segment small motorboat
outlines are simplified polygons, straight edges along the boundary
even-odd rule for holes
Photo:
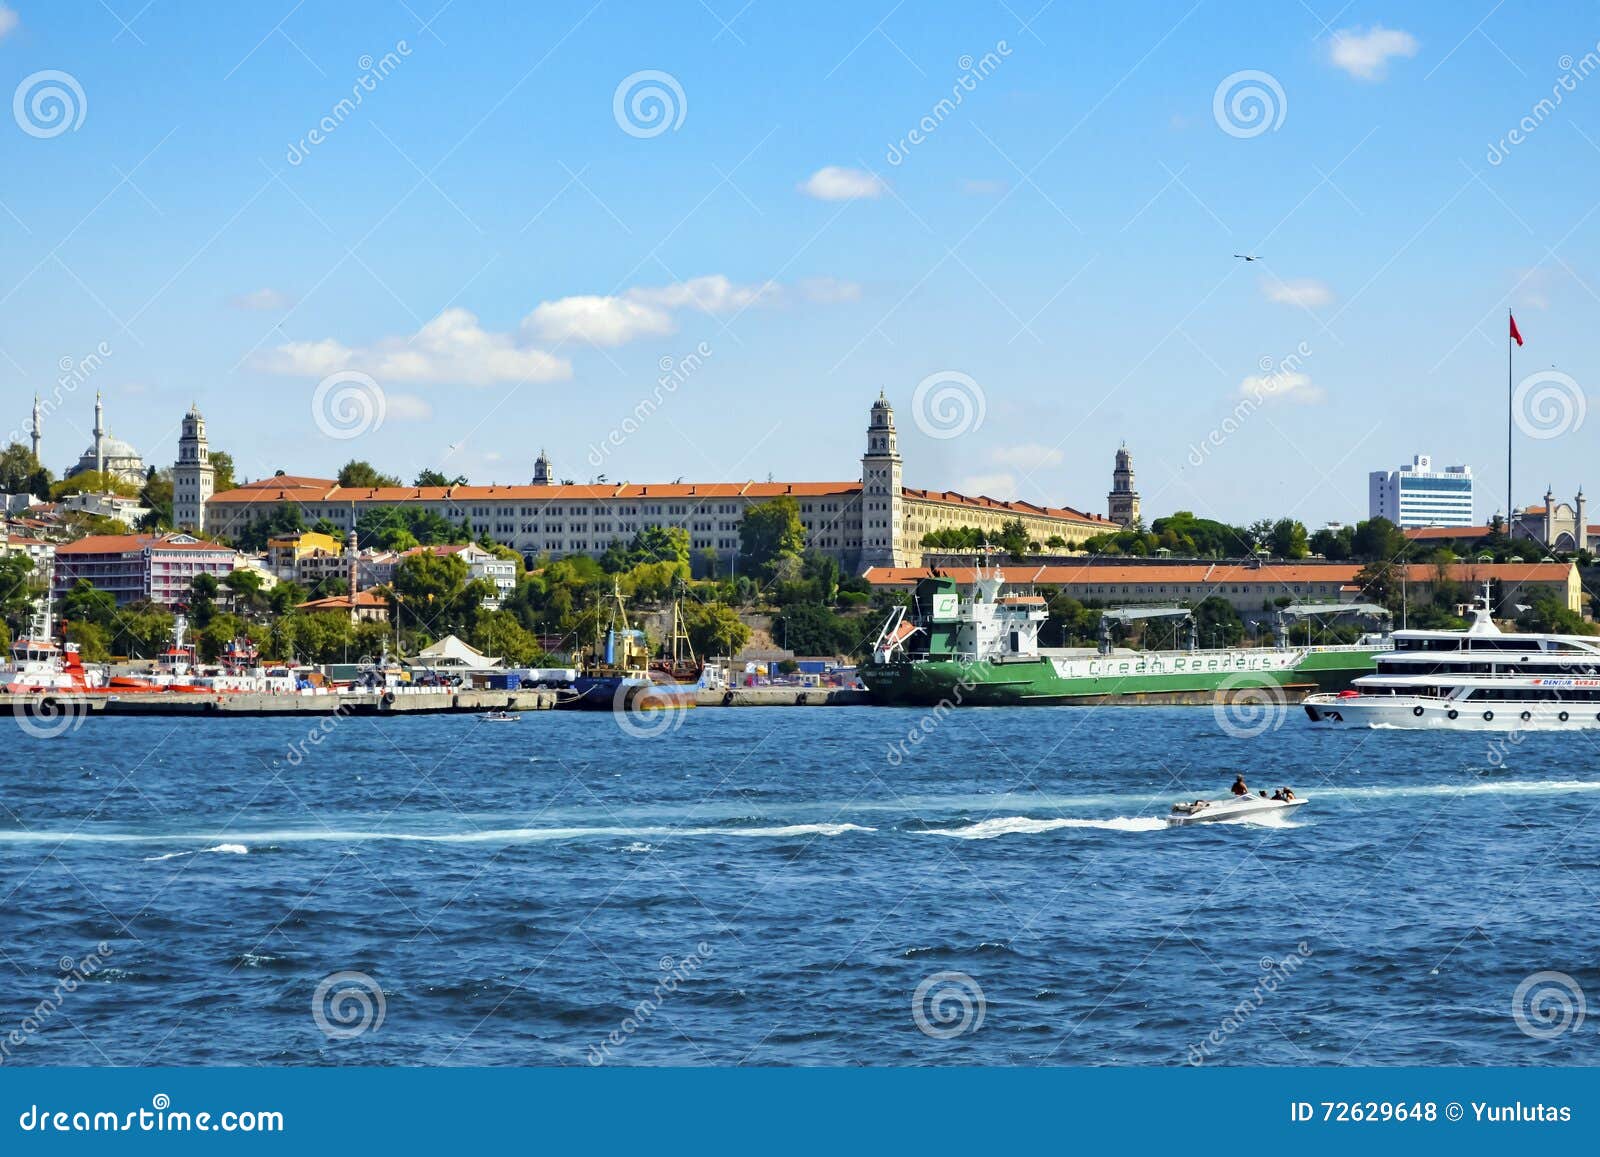
[[[519,714],[503,710],[495,710],[489,712],[482,716],[483,721],[488,722],[513,722],[521,720]]]
[[[1192,824],[1249,818],[1279,812],[1286,812],[1304,804],[1306,800],[1298,798],[1287,800],[1251,795],[1218,800],[1199,799],[1175,804],[1167,817],[1167,822],[1172,825]]]

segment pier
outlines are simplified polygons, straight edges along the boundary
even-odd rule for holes
[[[0,694],[0,711],[46,718],[68,713],[123,716],[200,717],[324,716],[328,715],[393,716],[500,711],[529,712],[555,709],[559,694],[553,689],[489,690],[446,688],[305,695],[241,692],[214,694],[164,693],[122,695],[108,694]],[[697,692],[696,707],[773,707],[866,705],[870,700],[866,692],[849,689],[762,686]]]

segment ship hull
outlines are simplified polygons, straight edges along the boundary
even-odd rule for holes
[[[1064,659],[1037,655],[986,663],[969,663],[952,660],[907,660],[865,664],[857,671],[877,702],[888,705],[953,706],[1208,704],[1273,687],[1273,694],[1287,701],[1330,686],[1343,686],[1353,677],[1375,670],[1374,651],[1290,651],[1239,649],[1188,654],[1148,654]]]

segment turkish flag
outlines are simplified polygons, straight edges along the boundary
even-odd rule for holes
[[[1523,339],[1519,331],[1513,315],[1508,314],[1510,321],[1510,338],[1514,340],[1520,348],[1523,344]]]

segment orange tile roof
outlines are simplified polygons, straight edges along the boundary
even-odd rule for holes
[[[1101,526],[1108,530],[1119,529],[1121,525],[1103,516],[1088,514],[1074,509],[1042,506],[1022,501],[1005,502],[984,496],[968,496],[954,491],[937,491],[902,488],[904,497],[1042,517],[1080,521]]]
[[[1485,526],[1436,527],[1422,527],[1406,529],[1402,532],[1409,539],[1415,541],[1464,539],[1473,539],[1485,537],[1492,533],[1493,527]]]
[[[231,547],[209,541],[183,542],[170,541],[166,536],[141,534],[122,535],[91,535],[56,547],[56,554],[100,554],[133,553],[149,548],[177,550],[191,550],[234,553]]]
[[[1257,567],[1231,563],[1203,564],[1104,565],[1086,562],[1079,565],[999,564],[1007,583],[1062,585],[1257,585],[1288,586],[1317,583],[1352,584],[1362,567],[1356,563],[1299,564],[1295,563],[1267,564]],[[1572,567],[1569,563],[1452,563],[1449,576],[1456,581],[1495,579],[1512,582],[1565,581]],[[873,567],[864,576],[872,585],[909,585],[934,573],[927,567]],[[964,585],[974,581],[974,567],[947,566],[937,568],[939,574]],[[1406,569],[1409,582],[1430,582],[1438,569],[1431,564],[1412,564]]]
[[[345,610],[362,607],[389,607],[389,599],[371,588],[360,591],[353,596],[347,594],[325,597],[297,604],[297,610],[321,610],[326,609]]]

